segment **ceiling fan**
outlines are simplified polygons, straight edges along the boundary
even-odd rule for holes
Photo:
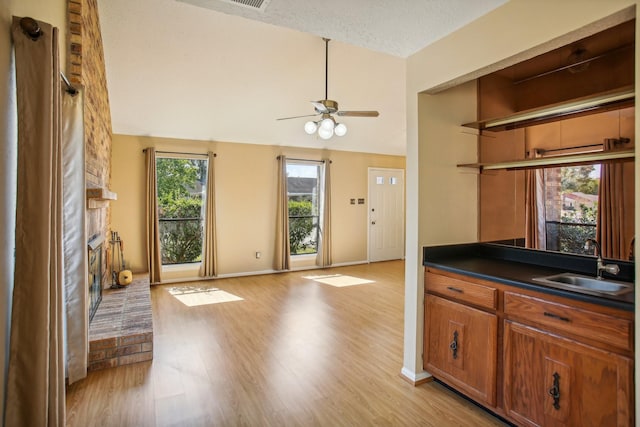
[[[276,120],[286,120],[298,118],[320,116],[319,120],[313,121],[313,120],[306,122],[304,128],[306,133],[311,135],[317,131],[319,136],[323,139],[330,139],[333,135],[342,136],[346,134],[347,130],[346,126],[342,123],[335,122],[333,115],[344,117],[379,117],[379,111],[344,111],[339,109],[337,101],[328,99],[328,44],[331,39],[323,38],[325,45],[325,99],[317,101],[310,101],[316,113],[312,114],[280,118]]]

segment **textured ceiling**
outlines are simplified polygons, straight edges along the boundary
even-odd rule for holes
[[[504,0],[417,0],[413,1],[353,0],[325,0],[318,2],[295,0],[271,0],[261,22],[236,15],[254,12],[242,7],[209,0],[205,8],[175,0],[99,0],[99,8],[114,134],[157,136],[187,140],[222,141],[404,155],[406,147],[406,55],[445,35],[500,4]],[[329,37],[329,98],[338,101],[342,110],[378,110],[379,118],[340,117],[349,129],[347,135],[325,141],[303,132],[304,118],[277,122],[277,118],[314,113],[310,101],[324,99],[324,43],[320,36]]]
[[[357,46],[401,57],[406,57],[505,3],[508,0],[324,0],[320,1],[300,0],[273,0],[265,1],[266,7],[262,10],[235,4],[230,0],[175,0],[182,2],[283,27],[333,39]]]

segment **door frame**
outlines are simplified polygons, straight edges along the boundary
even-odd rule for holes
[[[401,259],[404,260],[406,257],[406,185],[405,178],[406,176],[405,169],[399,168],[373,167],[367,167],[367,188],[368,186],[367,195],[366,211],[367,229],[367,262],[371,264],[370,243],[371,223],[370,212],[371,190],[371,173],[378,170],[383,171],[390,171],[399,172],[402,176],[402,216],[402,255]]]

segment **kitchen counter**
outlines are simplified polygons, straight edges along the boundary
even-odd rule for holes
[[[594,277],[596,273],[596,257],[541,251],[488,243],[464,244],[427,247],[423,247],[423,265],[482,279],[494,281],[513,286],[624,310],[634,311],[635,292],[619,295],[608,295],[596,296],[550,287],[532,280],[532,278],[568,272],[581,274]],[[604,273],[604,277],[615,281],[634,282],[634,263],[625,261],[604,259],[605,263],[616,263],[620,268],[619,274],[614,276]]]

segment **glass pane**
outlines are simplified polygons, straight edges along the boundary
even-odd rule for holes
[[[320,207],[320,190],[319,181],[321,165],[296,162],[287,162],[287,174],[290,246],[291,255],[313,254],[317,252],[318,236],[319,230],[318,226]]]
[[[389,183],[392,185],[396,185],[397,183],[397,178],[395,177],[390,177]]]
[[[378,176],[377,178],[376,176],[376,184],[381,185],[385,184],[384,183],[384,177],[382,177]]]
[[[582,166],[551,168],[545,169],[545,217],[547,250],[551,250],[579,254],[593,254],[592,250],[585,250],[585,241],[590,238],[595,238],[598,203],[598,191],[600,176],[600,165],[586,165]]]
[[[191,263],[201,261],[204,214],[203,204],[206,189],[207,159],[158,158],[156,162],[157,170],[157,181],[161,254],[163,265]]]

